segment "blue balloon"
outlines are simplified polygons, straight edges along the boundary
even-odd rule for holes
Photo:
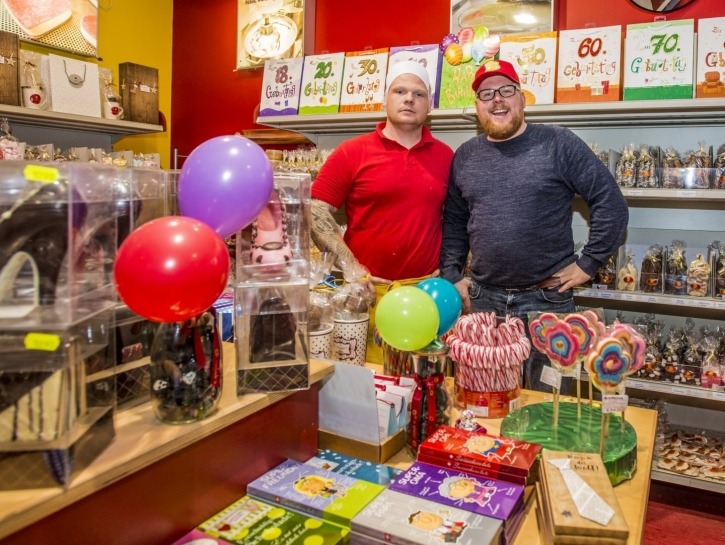
[[[438,310],[440,319],[437,334],[438,336],[442,335],[450,330],[456,322],[460,315],[462,310],[462,301],[459,293],[454,284],[447,280],[435,277],[424,280],[417,284],[418,288],[422,289],[431,296],[435,303]]]

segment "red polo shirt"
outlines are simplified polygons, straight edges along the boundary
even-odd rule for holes
[[[433,272],[438,266],[441,241],[442,209],[448,185],[449,169],[453,154],[452,148],[432,137],[428,127],[423,127],[422,140],[409,150],[382,134],[385,123],[380,123],[375,131],[344,142],[337,147],[322,167],[312,186],[312,197],[324,201],[339,209],[344,203],[348,222],[344,237],[346,243],[359,261],[375,276],[395,280],[424,276]]]

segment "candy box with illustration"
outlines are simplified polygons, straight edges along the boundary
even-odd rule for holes
[[[317,455],[305,461],[305,463],[330,471],[386,486],[402,473],[402,470],[380,463],[374,462],[354,456],[345,454],[325,448],[318,451]]]
[[[214,538],[221,538],[232,543],[267,543],[268,545],[302,543],[321,545],[333,545],[347,542],[347,529],[341,526],[289,510],[279,505],[271,504],[245,495],[240,499],[199,525],[198,530]]]
[[[481,433],[472,432],[449,426],[440,426],[434,433],[422,442],[419,451],[419,459],[425,458],[427,463],[446,462],[459,462],[479,471],[496,471],[499,475],[487,475],[493,478],[505,479],[506,475],[515,475],[535,480],[538,469],[539,456],[542,446],[534,443]]]
[[[391,490],[428,499],[441,503],[505,521],[511,517],[517,515],[523,506],[524,487],[513,483],[484,478],[463,472],[451,470],[418,461],[412,465],[389,486]]]
[[[247,493],[254,498],[281,505],[300,512],[345,526],[349,525],[351,519],[375,497],[384,490],[383,486],[358,479],[291,460],[287,460],[248,484]]]
[[[500,520],[479,515],[475,513],[422,498],[387,489],[379,495],[351,521],[351,543],[380,543],[440,545],[442,543],[456,543],[460,545],[482,545],[497,544],[501,543],[502,525]]]

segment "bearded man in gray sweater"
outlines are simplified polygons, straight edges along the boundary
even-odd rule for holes
[[[444,210],[442,247],[440,265],[441,276],[453,282],[461,295],[465,312],[495,312],[499,316],[519,316],[528,327],[528,312],[570,313],[575,311],[573,288],[587,281],[618,249],[625,239],[628,221],[627,203],[609,170],[580,138],[568,129],[553,125],[527,124],[524,118],[525,99],[514,66],[505,61],[489,61],[477,71],[472,87],[476,95],[476,112],[485,133],[464,143],[455,153]],[[572,202],[578,193],[589,208],[589,237],[580,253],[576,254],[572,228]],[[551,391],[539,378],[549,359],[532,347],[532,353],[524,367],[523,387],[531,389]],[[470,249],[470,278],[463,275]]]

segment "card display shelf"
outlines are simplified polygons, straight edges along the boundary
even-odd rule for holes
[[[611,102],[603,103],[568,103],[526,106],[526,119],[530,122],[551,123],[569,127],[602,128],[658,126],[669,126],[681,124],[693,125],[717,125],[725,123],[725,99],[681,99],[675,100]],[[387,116],[383,110],[378,112],[317,115],[299,115],[258,117],[257,124],[303,133],[314,142],[314,134],[363,133],[371,130]],[[428,124],[432,131],[446,131],[477,130],[478,123],[472,97],[472,107],[460,109],[434,109],[429,113]]]

